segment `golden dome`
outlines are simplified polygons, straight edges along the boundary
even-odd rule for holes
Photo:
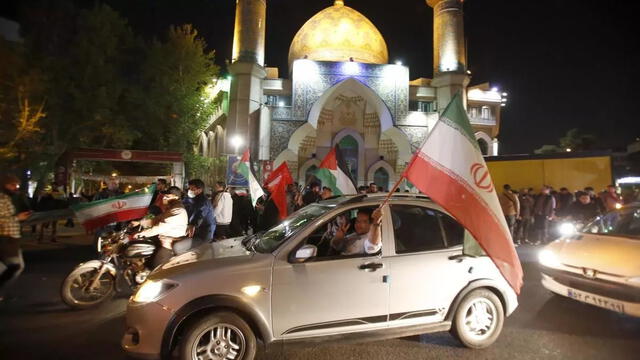
[[[334,5],[321,11],[308,20],[296,34],[291,44],[289,52],[289,63],[290,69],[294,60],[305,58],[320,61],[349,61],[351,57],[356,62],[380,64],[388,64],[388,53],[386,44],[384,39],[378,30],[367,18],[357,11],[345,5],[342,0],[336,0]]]

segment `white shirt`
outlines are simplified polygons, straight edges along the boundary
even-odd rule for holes
[[[185,236],[188,224],[188,218],[187,211],[182,207],[177,207],[169,211],[171,211],[170,215],[156,225],[139,233],[140,236],[149,237],[159,235],[160,238],[165,237],[177,238]]]
[[[233,201],[230,193],[225,191],[217,195],[219,198],[216,205],[214,209],[214,215],[216,220],[216,224],[223,225],[227,225],[231,223],[232,217],[233,205]]]
[[[359,235],[355,233],[347,235],[345,239],[341,242],[340,250],[342,255],[371,254],[377,253],[383,247],[381,242],[375,245],[370,242],[368,238],[368,234]]]

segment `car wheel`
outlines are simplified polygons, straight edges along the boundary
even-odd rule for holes
[[[461,343],[467,347],[477,349],[485,348],[494,343],[501,331],[504,321],[504,313],[502,304],[496,295],[488,289],[479,289],[471,292],[464,297],[456,310],[451,330],[452,335],[458,339]]]
[[[186,329],[184,334],[180,343],[180,359],[185,360],[215,359],[252,360],[256,352],[256,339],[255,335],[248,324],[239,316],[230,312],[216,312],[205,317],[193,323]]]

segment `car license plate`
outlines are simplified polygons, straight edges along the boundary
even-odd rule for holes
[[[586,303],[621,313],[624,313],[624,304],[620,302],[614,301],[610,299],[579,291],[572,289],[568,289],[567,296],[573,299]]]

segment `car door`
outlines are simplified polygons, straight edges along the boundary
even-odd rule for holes
[[[307,237],[311,237],[316,229],[311,229],[306,231],[288,247],[279,252],[274,263],[272,285],[272,320],[274,336],[278,338],[291,338],[326,335],[387,327],[389,286],[385,279],[389,269],[382,255],[329,256],[315,259],[302,263],[290,263],[289,256],[304,243]],[[388,242],[390,226],[388,215],[384,216],[382,226],[383,253]],[[332,220],[329,219],[315,226],[324,226]]]
[[[394,254],[388,257],[390,273],[390,326],[405,324],[438,322],[443,320],[451,303],[460,290],[468,283],[468,258],[462,255],[462,244],[466,231],[449,216],[435,209],[419,205],[395,204],[391,206],[394,241]]]

